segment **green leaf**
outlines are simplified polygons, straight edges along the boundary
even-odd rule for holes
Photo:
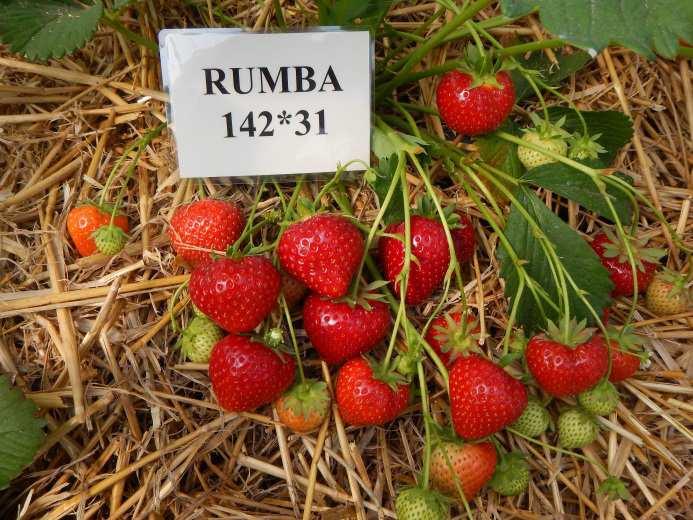
[[[593,250],[580,235],[546,207],[544,203],[528,188],[520,186],[515,193],[518,201],[536,222],[549,241],[554,245],[557,256],[578,287],[599,315],[610,302],[610,293],[613,287],[608,273]],[[548,294],[550,301],[559,303],[558,291],[548,260],[535,234],[517,208],[513,204],[504,232],[519,259],[525,261],[524,268],[533,280]],[[518,305],[517,320],[529,335],[547,326],[546,319],[556,322],[560,314],[543,300],[537,301],[526,286]],[[512,305],[518,293],[519,279],[516,269],[505,248],[500,248],[501,275],[506,281],[505,292]],[[571,315],[579,321],[583,319],[592,324],[596,323],[593,316],[572,288],[568,287]]]
[[[368,172],[366,177],[371,187],[377,195],[379,203],[382,206],[397,170],[397,158],[394,154],[389,157],[384,158],[380,158],[378,166],[374,169]],[[404,214],[403,199],[401,195],[401,191],[395,186],[393,194],[383,217],[383,223],[387,224],[403,220]],[[395,185],[399,185],[399,179],[394,179]]]
[[[429,144],[424,140],[411,135],[393,131],[385,132],[378,127],[372,127],[371,142],[371,147],[374,154],[379,158],[388,158],[392,155],[402,151],[415,154],[423,153],[425,150],[424,146]]]
[[[30,59],[45,60],[49,58],[59,58],[79,48],[92,36],[103,13],[103,7],[101,0],[97,0],[91,5],[86,5],[70,0],[0,0],[0,40],[10,45],[11,51],[21,53]]]
[[[599,155],[599,163],[605,167],[611,164],[622,147],[629,142],[633,135],[632,120],[620,111],[581,111],[590,135],[602,134],[596,141],[608,151]],[[564,129],[571,133],[577,132],[582,133],[582,126],[578,117],[573,109],[561,107],[551,107],[549,111],[549,116],[552,122],[558,121],[561,117],[565,117]]]
[[[587,209],[595,212],[613,221],[613,217],[605,198],[588,175],[562,163],[555,162],[537,167],[530,170],[522,177],[522,181],[545,188],[578,203]],[[606,192],[618,216],[622,223],[629,223],[632,217],[632,207],[629,199],[620,189],[607,185]]]
[[[4,375],[0,375],[0,434],[0,490],[6,488],[12,479],[18,475],[24,467],[31,463],[44,438],[43,427],[45,422],[35,416],[37,409],[33,402],[25,399],[22,393],[18,390],[10,387],[8,379]]]
[[[655,58],[655,52],[667,58],[674,58],[677,53],[679,38],[685,41],[693,41],[693,2],[677,0],[594,0],[586,1],[564,0],[501,0],[502,14],[515,17],[525,15],[533,8],[538,7],[542,23],[552,33],[574,45],[595,53],[610,45],[623,45],[651,59]]]
[[[388,11],[397,0],[318,0],[319,16],[320,25],[345,26],[359,26],[368,27],[373,30],[378,26]]]
[[[491,133],[476,139],[474,143],[478,146],[480,155],[484,162],[511,175],[516,178],[520,177],[524,171],[524,168],[520,162],[517,153],[517,145],[502,139]],[[516,124],[508,119],[503,124],[499,129],[515,135],[519,135],[520,131]]]
[[[581,69],[592,60],[589,54],[583,51],[579,51],[571,54],[560,54],[556,56],[558,64],[554,65],[543,52],[535,52],[527,59],[522,58],[517,60],[524,68],[538,71],[542,76],[543,80],[551,86],[557,86],[562,81],[574,73]],[[534,96],[534,91],[522,73],[519,70],[515,69],[510,71],[515,87],[517,101]]]

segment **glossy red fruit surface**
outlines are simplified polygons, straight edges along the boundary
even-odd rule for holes
[[[474,255],[476,245],[476,241],[473,224],[469,218],[465,214],[458,213],[460,220],[458,227],[451,230],[451,234],[457,259],[459,263],[464,263],[470,261]]]
[[[632,376],[639,369],[641,361],[639,357],[620,348],[618,341],[609,341],[609,349],[611,353],[612,360],[611,371],[609,375],[609,381],[614,382],[620,382]]]
[[[339,302],[316,295],[310,295],[305,302],[303,310],[303,320],[306,333],[311,343],[326,362],[332,364],[337,364],[367,352],[379,343],[386,336],[390,326],[390,315],[388,306],[381,301],[369,300],[368,305],[372,308],[368,309],[359,304],[351,306],[345,302]]]
[[[232,412],[249,411],[278,398],[292,383],[295,373],[295,363],[292,357],[278,354],[261,343],[254,341],[247,337],[231,335],[224,338],[217,343],[212,351],[209,363],[209,375],[214,393],[220,405],[225,409]]]
[[[630,263],[622,258],[616,257],[608,257],[604,256],[607,244],[613,243],[605,233],[599,233],[590,244],[599,257],[602,264],[609,272],[611,280],[614,284],[614,288],[612,292],[612,296],[629,296],[633,295],[633,272]],[[637,268],[638,293],[644,293],[652,280],[658,265],[657,263],[641,260],[642,268]]]
[[[89,256],[97,252],[97,247],[93,235],[96,230],[103,226],[108,225],[111,219],[111,213],[94,204],[88,203],[84,203],[70,210],[67,219],[67,230],[74,243],[77,250],[81,256]],[[114,219],[114,225],[120,228],[126,233],[130,230],[127,217],[119,214]]]

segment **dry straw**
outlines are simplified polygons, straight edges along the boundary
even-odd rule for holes
[[[0,51],[0,371],[9,373],[40,407],[49,427],[48,441],[32,465],[0,497],[0,518],[53,519],[66,517],[155,519],[162,518],[392,518],[395,490],[411,483],[421,464],[423,427],[418,407],[386,427],[356,429],[344,426],[336,410],[318,433],[296,436],[275,422],[269,407],[252,414],[226,415],[212,401],[205,366],[182,362],[169,324],[168,299],[187,275],[175,263],[164,234],[171,210],[194,197],[195,185],[179,180],[168,134],[157,137],[142,155],[125,198],[125,210],[135,225],[128,248],[116,257],[78,258],[65,237],[65,215],[79,200],[94,195],[125,148],[165,118],[157,56],[103,27],[83,50],[67,58],[38,66]],[[599,441],[584,451],[625,482],[633,499],[609,503],[594,490],[604,475],[594,465],[511,438],[502,441],[529,454],[533,474],[529,492],[511,500],[489,492],[474,500],[480,518],[690,518],[692,454],[693,387],[692,312],[662,319],[638,308],[639,330],[650,338],[651,367],[620,387],[623,404],[606,420]],[[693,98],[690,62],[648,61],[628,51],[613,48],[568,81],[562,91],[582,109],[619,109],[634,118],[635,138],[617,157],[616,168],[631,174],[689,246],[693,248],[691,209],[693,194]],[[309,1],[144,1],[126,13],[125,23],[152,39],[162,27],[239,25],[262,29],[275,24],[275,7],[280,4],[286,24],[297,28],[316,22],[316,7]],[[467,298],[482,315],[488,351],[494,349],[507,321],[507,306],[494,257],[497,240],[487,227],[477,225],[481,247],[465,274]],[[396,30],[412,31],[437,9],[436,2],[415,2],[392,11],[388,19]],[[349,186],[353,208],[364,224],[373,220],[376,210],[372,193],[357,181]],[[255,190],[211,179],[204,184],[211,193],[251,206]],[[658,247],[671,247],[670,238],[647,210],[641,211],[640,230]],[[532,20],[490,31],[503,40],[522,35],[543,39],[541,26]],[[426,78],[401,94],[423,105],[431,104],[436,80]],[[589,233],[596,227],[594,216],[569,203],[570,223]],[[465,194],[454,186],[440,191],[444,200],[479,216]],[[423,66],[434,66],[459,55],[460,44],[449,44],[428,55]],[[433,412],[442,417],[445,397],[429,365]],[[278,209],[279,198],[269,191],[259,211]],[[173,311],[186,322],[191,311],[184,298]],[[308,371],[329,381],[328,369],[312,362]],[[442,136],[439,120],[427,116],[423,124]],[[419,180],[410,175],[412,198],[422,190]],[[616,317],[626,315],[626,302],[616,305]],[[555,210],[564,203],[545,195]],[[460,299],[453,291],[450,304]]]

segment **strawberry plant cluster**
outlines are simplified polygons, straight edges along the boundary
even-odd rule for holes
[[[559,1],[501,1],[497,20],[477,16],[491,1],[439,2],[440,27],[428,36],[403,37],[383,20],[392,2],[320,2],[320,24],[369,25],[378,45],[372,137],[373,163],[357,181],[337,164],[335,176],[324,183],[302,176],[288,193],[269,181],[257,181],[252,205],[213,196],[201,181],[192,201],[176,206],[166,220],[173,269],[190,274],[169,304],[180,357],[208,369],[210,390],[205,396],[228,413],[276,414],[276,422],[302,436],[342,423],[353,433],[367,427],[388,427],[405,415],[420,417],[425,434],[420,446],[411,448],[419,471],[391,502],[401,520],[447,519],[453,510],[472,519],[483,492],[513,497],[528,492],[535,467],[513,439],[521,439],[543,450],[584,460],[603,474],[602,493],[612,499],[626,498],[624,485],[583,449],[597,441],[620,406],[619,385],[647,367],[648,346],[635,331],[639,304],[658,316],[680,315],[690,310],[691,251],[630,177],[612,168],[619,151],[632,136],[632,122],[624,113],[582,111],[561,90],[561,81],[586,63],[590,55],[571,46],[557,61],[560,74],[536,59],[540,43],[500,42],[488,28],[539,9],[545,27],[581,48],[600,49],[615,40],[646,54],[676,55],[676,38],[690,31],[676,22],[660,34],[646,24],[643,39],[580,33],[571,22],[592,16],[579,7],[565,21],[557,16]],[[141,154],[166,128],[162,123],[134,141],[112,168],[97,200],[81,200],[67,214],[66,234],[78,255],[116,257],[126,252],[135,223],[123,211],[123,199]],[[65,48],[83,44],[99,20],[132,37],[117,19],[129,2],[92,2],[87,6],[42,0],[41,16],[58,19],[70,11],[81,25]],[[489,266],[502,280],[505,313],[490,324],[485,319],[484,300],[468,287],[479,271],[480,245],[490,254]],[[0,34],[14,49],[34,58],[49,58],[60,50],[45,51],[53,33],[31,23],[23,39],[0,20]],[[657,214],[675,250],[652,248],[638,225],[642,206]],[[456,44],[454,57],[436,67],[422,68],[423,58],[450,41]],[[359,183],[375,205],[371,215],[355,209],[352,186]],[[417,81],[435,77],[435,95],[422,104]],[[572,222],[565,207],[580,207],[590,215],[590,225]],[[22,2],[0,4],[0,12],[18,19],[17,6],[39,9]],[[180,331],[174,311],[184,295],[190,296]],[[280,201],[270,212],[262,204],[271,196]],[[606,2],[594,2],[595,8],[610,12]],[[0,377],[0,398],[9,391]],[[21,460],[11,467],[15,474],[27,461]],[[29,423],[34,443],[36,423]],[[617,318],[608,314],[618,304]]]

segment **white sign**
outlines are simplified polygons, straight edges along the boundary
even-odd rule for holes
[[[169,121],[176,140],[181,177],[250,176],[334,172],[338,164],[359,160],[368,165],[370,161],[371,87],[372,58],[369,32],[336,30],[295,33],[253,33],[230,29],[182,29],[161,31],[159,35],[164,86],[170,94]],[[352,163],[347,170],[364,170],[364,164]]]

